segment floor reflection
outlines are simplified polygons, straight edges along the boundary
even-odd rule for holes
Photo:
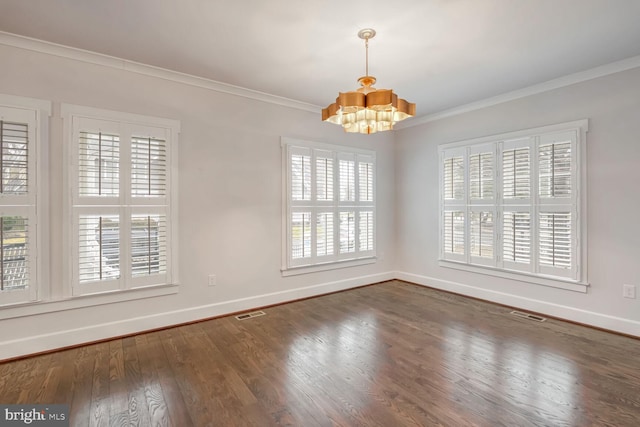
[[[341,389],[357,391],[359,398],[351,400],[347,405],[359,408],[370,404],[368,391],[374,384],[379,362],[385,358],[380,355],[382,350],[378,332],[377,319],[373,313],[360,313],[358,317],[346,317],[340,320],[337,326],[319,326],[315,328],[309,328],[306,334],[298,336],[290,344],[288,349],[286,389],[298,398],[301,387],[310,391],[327,390],[327,399],[334,400],[342,399],[334,392]]]
[[[452,370],[465,374],[463,379],[450,383],[450,395],[452,400],[472,405],[473,412],[488,413],[495,410],[510,411],[509,405],[504,402],[509,402],[520,410],[525,409],[533,412],[548,421],[549,425],[573,425],[575,418],[577,388],[580,381],[580,372],[573,361],[559,354],[543,349],[540,343],[530,344],[518,337],[508,339],[503,336],[498,339],[479,330],[470,329],[460,324],[453,324],[446,329],[445,352],[446,362]],[[493,401],[486,398],[487,394],[500,396],[499,400]]]

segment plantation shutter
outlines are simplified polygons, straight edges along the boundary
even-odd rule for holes
[[[371,162],[367,162],[359,161],[359,200],[362,202],[373,202],[374,197],[373,192],[374,191],[373,184],[373,165]]]
[[[339,179],[340,201],[355,201],[355,161],[351,160],[339,159]]]
[[[29,266],[31,239],[29,225],[29,219],[22,216],[1,216],[0,219],[0,292],[5,291],[27,290],[29,286],[29,278],[30,270]]]
[[[316,253],[318,257],[324,257],[334,255],[334,212],[322,212],[317,214],[316,232],[317,240],[317,246]]]
[[[447,254],[458,255],[465,255],[465,213],[462,211],[445,211],[443,223],[444,227],[444,249],[445,257]]]
[[[503,184],[502,195],[504,199],[528,199],[531,194],[531,170],[530,147],[520,147],[522,148],[506,149],[502,152],[502,178]]]
[[[306,142],[300,145],[294,144],[282,144],[286,154],[286,249],[284,255],[283,271],[291,268],[311,266],[375,256],[375,246],[374,202],[375,194],[375,156],[364,152],[344,150],[340,147]]]
[[[119,135],[106,133],[81,131],[79,136],[78,147],[79,152],[78,181],[79,197],[119,196],[120,144]]]
[[[29,176],[28,165],[29,141],[29,125],[26,123],[18,123],[0,120],[0,138],[1,142],[0,157],[0,166],[2,173],[2,177],[0,181],[0,194],[25,195],[28,191]]]
[[[120,278],[120,223],[118,215],[79,215],[78,225],[79,233],[78,251],[79,279],[80,283],[92,282]]]
[[[531,217],[530,212],[519,211],[505,211],[503,215],[503,231],[502,235],[503,261],[506,268],[527,271],[531,271]]]
[[[480,200],[493,199],[494,187],[494,171],[493,152],[483,152],[481,153],[473,154],[469,156],[469,187],[470,199],[475,200]]]
[[[443,179],[444,197],[445,199],[462,200],[464,196],[464,158],[461,156],[456,156],[452,157],[444,158],[443,169]]]
[[[128,289],[165,284],[170,281],[170,219],[169,214],[170,194],[170,146],[171,128],[111,120],[102,120],[72,114],[74,157],[70,173],[74,187],[72,205],[74,214],[73,261],[72,277],[74,295]]]
[[[133,277],[147,276],[155,274],[167,273],[167,222],[166,215],[156,214],[136,214],[131,216],[131,234],[130,238],[131,246],[131,268]]]
[[[334,197],[333,191],[334,187],[334,159],[330,152],[319,152],[316,157],[316,200],[321,201],[332,201]]]
[[[373,211],[361,211],[359,214],[359,249],[361,252],[370,251],[374,250],[373,242],[374,232]]]
[[[584,266],[580,265],[584,255],[579,234],[586,230],[580,211],[582,203],[579,199],[581,178],[578,159],[584,159],[581,136],[588,129],[586,120],[569,124],[548,126],[534,131],[520,131],[498,136],[444,144],[439,147],[440,167],[440,259],[473,266],[490,267],[497,271],[526,273],[535,283],[565,282],[558,287],[573,287],[566,282],[578,282],[577,290],[585,283],[579,283]]]
[[[166,196],[167,190],[166,186],[167,172],[167,145],[165,140],[158,138],[133,136],[131,140],[131,193],[132,197],[139,197],[143,196],[152,197],[162,197]]]
[[[311,212],[293,212],[291,222],[292,259],[309,258],[311,257]]]
[[[295,153],[290,156],[291,184],[291,196],[292,200],[311,200],[311,156],[306,154],[301,154]]]
[[[469,223],[470,231],[469,233],[470,255],[474,257],[486,258],[492,260],[494,255],[494,216],[493,212],[481,211],[476,211],[474,210],[469,213]]]
[[[541,139],[538,151],[539,185],[539,194],[541,198],[570,198],[572,195],[572,148],[573,144],[570,134],[561,134],[557,136],[547,136]]]
[[[37,114],[35,110],[0,106],[0,285],[0,305],[32,301],[37,298],[36,255],[36,225],[35,151]]]

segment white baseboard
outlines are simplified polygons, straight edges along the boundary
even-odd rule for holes
[[[640,322],[566,306],[486,289],[455,282],[404,272],[396,272],[395,276],[397,279],[433,288],[456,293],[526,310],[595,327],[630,335],[640,337]]]
[[[394,279],[395,272],[385,272],[315,285],[240,299],[227,301],[156,314],[55,332],[46,334],[29,336],[15,340],[0,342],[0,361],[8,359],[97,341],[195,321],[251,309],[295,300],[353,288],[361,286]]]

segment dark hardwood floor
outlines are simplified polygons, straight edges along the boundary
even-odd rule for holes
[[[508,315],[510,309],[396,281],[385,283],[264,309],[267,315],[241,321],[227,317],[0,364],[0,403],[70,403],[71,425],[273,426],[277,425],[310,426],[640,426],[640,341],[555,320],[540,323]]]

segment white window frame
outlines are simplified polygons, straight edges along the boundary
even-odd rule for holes
[[[64,218],[65,252],[72,254],[65,268],[66,297],[74,297],[117,292],[137,298],[142,290],[148,290],[149,295],[158,294],[154,289],[166,286],[172,286],[178,284],[177,193],[177,149],[180,126],[179,121],[68,104],[63,104],[61,109],[65,130],[64,153],[66,161]],[[78,185],[78,155],[77,142],[81,126],[91,123],[115,131],[120,135],[119,186],[119,195],[105,199],[88,196],[79,196]],[[79,278],[78,261],[79,215],[114,214],[119,215],[120,278],[80,284]],[[140,214],[161,214],[166,216],[167,227],[166,260],[166,272],[143,277],[133,277],[131,267],[131,216]],[[167,143],[167,169],[166,196],[160,198],[132,196],[131,185],[131,139],[134,135],[164,138]]]
[[[588,119],[570,122],[445,144],[438,146],[440,199],[439,206],[439,266],[468,271],[580,292],[586,292],[588,287],[587,271],[586,170],[586,134],[588,130]],[[559,135],[572,140],[571,161],[571,198],[546,199],[539,196],[538,147]],[[538,259],[538,213],[571,211],[573,226],[571,268],[565,270],[541,266]],[[518,147],[529,147],[531,168],[530,197],[526,199],[511,199],[503,197],[502,166],[502,150]],[[523,265],[503,260],[503,215],[505,211],[530,212],[530,263]],[[469,157],[480,152],[493,152],[493,199],[470,200],[470,187]],[[470,228],[469,213],[476,211],[492,212],[493,216],[493,258],[471,257],[470,252]],[[444,252],[444,211],[463,211],[465,216],[464,233],[464,254]],[[464,163],[464,197],[458,200],[444,199],[444,160],[453,156],[462,156]]]
[[[17,96],[0,94],[0,120],[28,123],[28,190],[25,196],[0,195],[0,216],[21,214],[28,218],[29,236],[29,284],[27,289],[4,292],[0,292],[0,307],[7,307],[29,303],[48,298],[50,294],[48,275],[42,273],[48,270],[49,260],[47,252],[43,250],[48,244],[48,225],[41,219],[48,218],[48,206],[44,203],[48,198],[48,180],[44,178],[48,173],[48,119],[51,114],[51,102],[43,100]]]
[[[281,141],[283,173],[282,185],[283,193],[282,240],[282,275],[286,276],[367,264],[376,262],[376,155],[375,151],[282,137]],[[309,155],[311,168],[310,186],[312,191],[309,200],[292,200],[292,190],[291,155]],[[307,212],[311,214],[310,226],[311,230],[310,240],[311,256],[295,259],[292,255],[292,240],[291,219],[294,212]],[[317,255],[315,219],[318,214],[328,212],[333,215],[333,254],[321,256]],[[316,161],[317,157],[333,159],[333,200],[317,200]],[[340,212],[354,212],[354,250],[341,253],[340,248]],[[354,200],[340,200],[340,160],[354,162]],[[372,187],[370,191],[373,201],[361,200],[360,185],[359,164],[369,163],[373,165]],[[372,212],[373,218],[372,230],[373,238],[372,245],[366,249],[361,250],[360,233],[360,215],[364,212]]]

